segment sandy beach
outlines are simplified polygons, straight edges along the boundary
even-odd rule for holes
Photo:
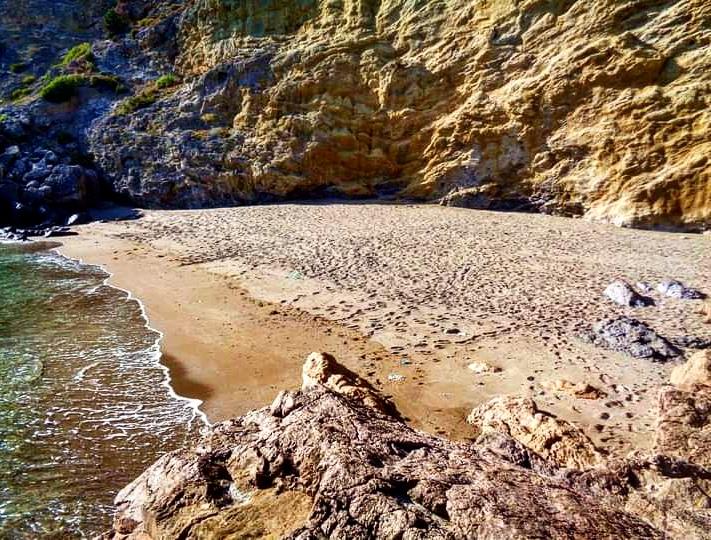
[[[704,323],[700,302],[660,298],[654,307],[634,309],[614,305],[601,294],[607,284],[617,278],[654,283],[671,277],[706,291],[711,283],[710,236],[631,230],[545,215],[500,213],[421,205],[401,206],[365,203],[280,205],[192,211],[147,211],[140,220],[78,226],[79,235],[62,239],[62,254],[103,266],[112,274],[111,283],[128,290],[144,303],[151,326],[163,332],[162,349],[177,393],[204,401],[202,408],[212,421],[219,421],[267,404],[278,389],[293,387],[305,356],[313,350],[328,351],[391,398],[413,427],[460,439],[470,435],[465,419],[472,408],[501,393],[533,396],[539,407],[576,423],[597,443],[615,453],[650,445],[657,389],[667,382],[670,370],[682,360],[661,365],[602,350],[580,339],[580,334],[601,318],[623,313],[644,321],[666,338],[684,335],[711,338],[711,326]],[[577,397],[555,385],[561,380],[590,384],[601,392],[597,400]]]

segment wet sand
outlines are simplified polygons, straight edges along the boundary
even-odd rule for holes
[[[415,427],[459,438],[469,435],[464,419],[471,408],[498,394],[520,393],[532,396],[540,406],[580,425],[597,442],[615,453],[650,444],[657,390],[677,362],[661,365],[594,348],[578,336],[600,318],[624,313],[644,321],[665,337],[688,335],[711,338],[711,326],[704,323],[700,302],[658,298],[658,306],[633,310],[614,305],[601,295],[606,285],[616,278],[653,283],[671,277],[708,291],[711,280],[711,237],[620,229],[611,226],[540,215],[498,213],[420,205],[402,206],[365,204],[295,204],[210,210],[148,212],[138,221],[90,224],[79,228],[80,236],[63,239],[62,253],[104,266],[113,274],[111,282],[130,291],[144,302],[152,326],[165,333],[162,347],[178,393],[204,400],[203,410],[215,422],[267,404],[279,389],[298,386],[302,361],[313,350],[329,351],[388,395]],[[591,384],[607,396],[599,399],[584,399],[554,388],[560,379]],[[471,364],[489,364],[499,371],[476,373]]]

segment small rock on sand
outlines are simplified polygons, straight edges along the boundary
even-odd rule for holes
[[[658,285],[657,288],[658,292],[666,296],[673,298],[689,300],[703,299],[707,296],[699,290],[687,287],[682,282],[675,280],[665,280]]]
[[[654,299],[640,295],[630,284],[622,280],[617,280],[608,285],[604,292],[604,295],[614,302],[621,305],[634,308],[654,305]]]
[[[569,394],[575,397],[583,399],[599,399],[608,396],[605,392],[585,382],[574,383],[565,379],[561,379],[545,385],[555,391],[561,391]]]
[[[593,325],[592,333],[587,338],[594,344],[603,348],[624,353],[637,358],[645,358],[654,361],[664,361],[680,356],[681,351],[641,321],[624,316],[605,319]]]
[[[496,366],[484,361],[473,361],[466,367],[476,374],[493,373],[498,373],[502,371],[501,367]]]

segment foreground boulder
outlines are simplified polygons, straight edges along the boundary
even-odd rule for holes
[[[647,474],[662,486],[669,479],[692,484],[711,475],[711,471],[673,456],[642,456],[586,471],[560,467],[508,436],[496,431],[476,442],[455,442],[415,431],[393,417],[363,403],[356,389],[363,381],[325,355],[314,355],[308,360],[302,392],[282,392],[271,406],[214,426],[193,448],[167,454],[118,494],[114,528],[103,537],[116,539],[221,538],[358,539],[375,538],[425,539],[504,538],[647,538],[703,538],[704,512],[680,499],[671,504],[646,491],[641,479]],[[325,386],[312,377],[313,367],[324,363],[350,382],[346,385]],[[678,524],[682,517],[692,524],[681,533]]]

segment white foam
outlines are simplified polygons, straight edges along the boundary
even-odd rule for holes
[[[190,398],[180,395],[173,389],[171,376],[169,368],[161,362],[162,354],[160,348],[160,343],[164,336],[163,332],[152,327],[150,325],[145,306],[141,300],[133,295],[131,291],[121,288],[108,282],[114,275],[101,265],[87,263],[80,258],[76,258],[68,257],[60,252],[58,247],[50,250],[69,262],[73,261],[85,267],[92,267],[100,269],[106,276],[101,286],[106,286],[122,292],[127,295],[127,301],[134,301],[139,305],[142,319],[144,320],[144,327],[149,331],[155,333],[157,337],[153,345],[149,350],[152,354],[156,363],[164,373],[164,379],[162,384],[167,388],[169,394],[173,399],[186,402],[193,412],[193,414],[190,425],[194,419],[199,419],[206,427],[211,425],[206,415],[200,408],[203,403],[201,399]],[[88,366],[81,371],[84,371],[92,366]]]

